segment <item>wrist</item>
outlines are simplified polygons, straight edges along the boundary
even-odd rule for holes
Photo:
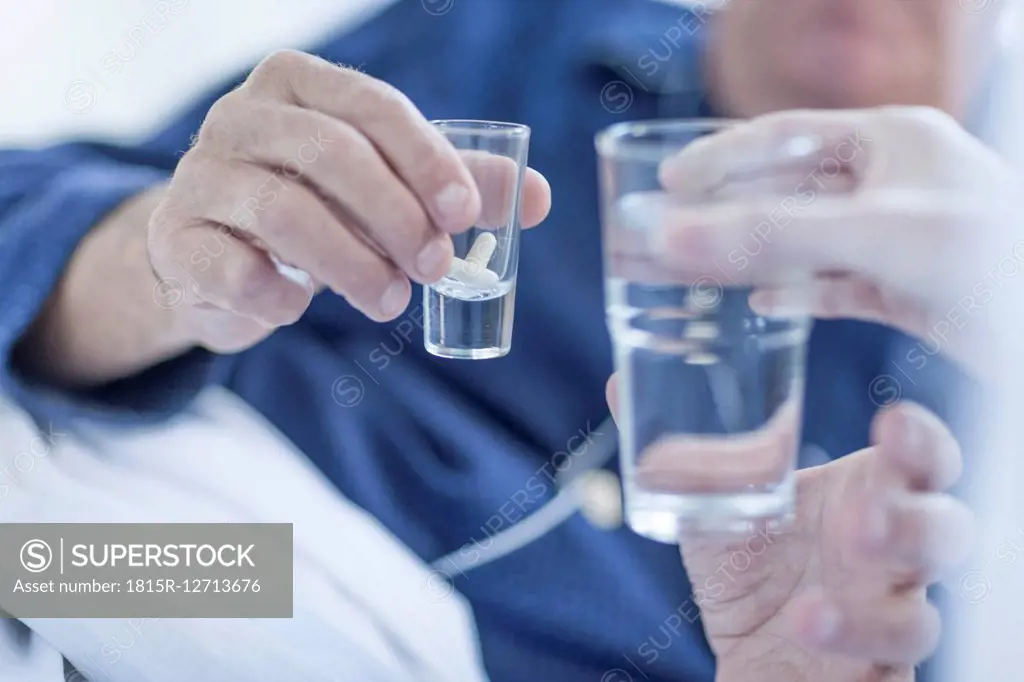
[[[61,387],[82,388],[98,385],[129,376],[184,352],[194,345],[178,306],[167,305],[168,299],[160,299],[161,286],[149,265],[146,238],[149,217],[162,197],[162,187],[136,196],[125,202],[82,240],[69,262],[66,270],[32,324],[15,347],[14,360],[18,369],[32,377]]]

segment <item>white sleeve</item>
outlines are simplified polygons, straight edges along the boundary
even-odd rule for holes
[[[294,619],[24,619],[23,623],[91,679],[107,682],[177,682],[188,678],[213,682],[301,680],[312,682],[346,680],[403,682],[407,680],[485,682],[469,605],[373,518],[340,495],[292,445],[232,394],[213,388],[199,398],[191,411],[166,426],[113,430],[82,424],[66,434],[53,427],[42,435],[21,413],[0,406],[0,470],[22,452],[18,477],[0,506],[0,522],[282,522],[294,524]],[[24,451],[44,452],[43,443],[50,444],[44,455],[34,455],[29,468]]]

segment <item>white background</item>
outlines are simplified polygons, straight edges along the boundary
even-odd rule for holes
[[[143,136],[207,88],[251,65],[277,47],[309,47],[328,34],[394,0],[162,0],[172,11],[161,21],[156,11],[161,0],[0,0],[0,146],[37,145],[72,136],[127,140]],[[108,59],[114,53],[129,58],[113,70]],[[662,0],[684,5],[690,0]],[[709,6],[722,0],[704,0]]]
[[[387,4],[389,0],[163,0],[25,0],[2,0],[0,12],[0,146],[39,144],[74,135],[102,138],[133,139],[172,117],[175,110],[222,79],[250,66],[277,47],[307,47],[348,21],[357,20],[362,13]],[[111,56],[120,55],[119,67],[112,66]],[[157,10],[162,3],[166,14],[162,19]]]

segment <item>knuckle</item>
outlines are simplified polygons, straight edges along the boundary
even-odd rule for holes
[[[198,149],[191,149],[179,161],[164,198],[152,218],[154,224],[164,225],[168,229],[182,225],[188,224],[201,217],[220,190],[231,182],[229,177],[225,178],[223,169],[216,161],[214,155],[209,155]],[[214,185],[210,182],[215,178],[221,185]]]
[[[417,110],[408,97],[400,90],[387,82],[360,74],[353,77],[358,81],[359,99],[363,102],[359,112],[360,117],[366,120],[380,120],[390,128],[400,130],[410,125],[416,117]]]
[[[355,104],[358,110],[360,103],[365,103],[367,92],[371,91],[376,79],[356,71],[336,66],[332,72],[334,80],[334,87],[340,99]]]
[[[238,90],[220,98],[211,106],[194,140],[194,144],[191,151],[201,146],[218,146],[231,138],[238,119],[246,114],[247,108],[239,101],[244,97]]]
[[[194,185],[205,177],[211,164],[209,155],[205,154],[203,149],[194,146],[182,156],[179,160],[174,172],[166,199],[161,206],[165,208],[170,204],[180,201],[180,196],[186,196],[193,191]]]
[[[281,49],[275,51],[262,60],[252,71],[248,80],[257,83],[267,82],[273,84],[287,82],[297,71],[309,67],[311,60],[311,56],[298,50],[288,49]]]
[[[401,90],[385,81],[367,76],[363,76],[379,107],[397,115],[407,115],[413,108],[411,101]]]
[[[210,108],[204,121],[204,127],[211,124],[229,122],[234,118],[234,114],[237,109],[235,104],[240,95],[236,92],[232,92],[222,96],[213,103]]]

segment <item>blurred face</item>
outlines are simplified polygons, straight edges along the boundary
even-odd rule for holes
[[[974,63],[984,42],[976,40],[979,26],[996,13],[993,6],[979,13],[968,13],[961,6],[966,0],[731,0],[714,23],[716,33],[708,63],[713,94],[719,105],[735,116],[751,116],[782,109],[807,108],[855,108],[894,104],[935,106],[961,116],[967,96],[963,71],[977,75]],[[982,0],[967,0],[967,6],[976,5]]]

